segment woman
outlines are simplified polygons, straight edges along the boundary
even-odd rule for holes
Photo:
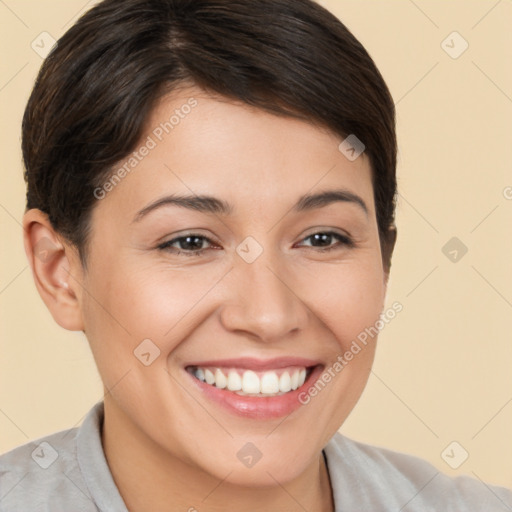
[[[0,458],[3,486],[9,491],[0,502],[0,510],[243,511],[507,510],[512,503],[510,490],[486,487],[469,477],[449,478],[418,458],[351,441],[337,432],[361,396],[372,365],[395,241],[396,149],[394,104],[384,81],[366,51],[339,20],[310,0],[105,0],[89,11],[62,37],[42,67],[25,112],[22,143],[28,190],[24,222],[25,247],[39,293],[59,326],[85,332],[105,388],[105,398],[91,410],[81,427],[51,435],[11,451]]]

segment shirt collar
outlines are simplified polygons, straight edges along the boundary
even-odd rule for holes
[[[80,427],[77,437],[77,460],[84,479],[96,506],[103,512],[129,512],[114,481],[103,450],[101,435],[104,416],[104,402],[100,401],[94,405],[87,415]]]

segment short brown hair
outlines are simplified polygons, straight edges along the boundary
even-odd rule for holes
[[[112,166],[132,152],[141,137],[145,122],[159,98],[181,83],[190,82],[209,90],[276,114],[302,118],[319,123],[343,137],[354,134],[362,141],[371,163],[374,197],[381,244],[389,243],[389,227],[394,225],[396,186],[396,144],[394,103],[385,82],[368,53],[342,22],[324,8],[309,0],[104,0],[83,15],[60,39],[41,67],[24,114],[22,132],[22,146],[27,186],[27,209],[37,208],[48,214],[53,228],[76,247],[85,267],[91,215],[96,199],[93,191],[112,171]]]

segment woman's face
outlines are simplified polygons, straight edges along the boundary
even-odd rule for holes
[[[386,286],[378,235],[369,161],[364,153],[353,161],[337,148],[343,139],[304,121],[279,117],[192,88],[173,91],[153,112],[135,154],[113,167],[118,177],[95,193],[99,198],[93,212],[90,252],[80,300],[84,327],[106,389],[105,411],[115,424],[128,426],[143,443],[157,448],[169,461],[177,459],[221,479],[247,485],[269,484],[269,473],[282,484],[299,475],[313,462],[356,404],[366,384],[374,356],[375,337],[338,372],[332,369],[362,331],[376,323],[383,308]],[[304,197],[330,191],[344,191],[361,199],[321,201]],[[329,368],[332,377],[313,397],[307,392]],[[189,197],[180,204],[172,204],[169,197]]]

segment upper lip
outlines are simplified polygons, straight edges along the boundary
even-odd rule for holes
[[[292,366],[307,367],[315,366],[319,364],[319,361],[309,359],[289,356],[291,357],[281,357],[270,359],[261,359],[249,357],[216,360],[200,361],[187,364],[186,367],[194,366],[195,367],[219,367],[242,368],[257,371],[261,371],[284,368]]]

